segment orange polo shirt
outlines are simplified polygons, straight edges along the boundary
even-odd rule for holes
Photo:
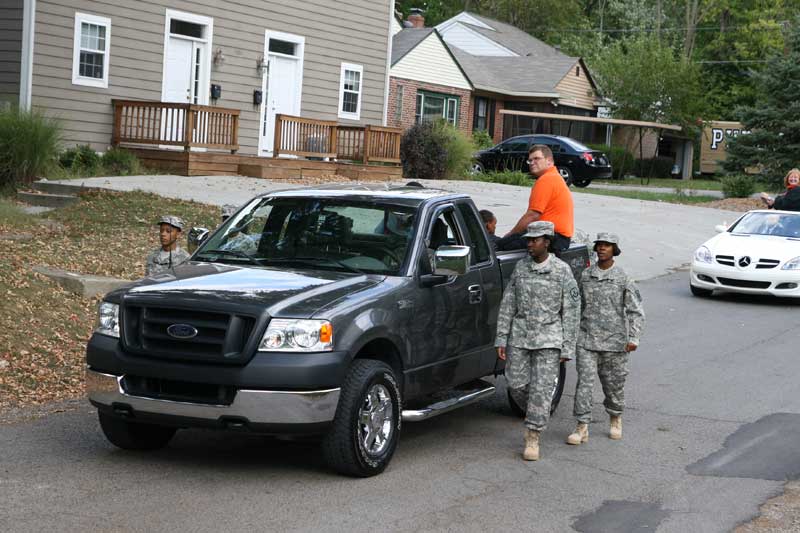
[[[573,200],[569,189],[554,165],[535,181],[530,194],[528,209],[537,211],[541,213],[540,220],[553,222],[556,232],[570,239],[574,233],[574,213]]]

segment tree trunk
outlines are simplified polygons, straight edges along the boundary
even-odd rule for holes
[[[685,23],[686,27],[686,33],[684,43],[684,55],[687,59],[691,58],[695,41],[697,24],[699,19],[699,0],[687,0],[686,7],[686,19]]]

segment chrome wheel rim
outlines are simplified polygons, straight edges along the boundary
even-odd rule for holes
[[[382,384],[374,384],[369,390],[365,397],[359,413],[359,440],[362,447],[369,455],[379,455],[387,448],[393,433],[394,411],[391,396],[388,389]]]

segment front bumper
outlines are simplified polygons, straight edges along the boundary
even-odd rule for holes
[[[238,389],[230,405],[212,405],[168,400],[130,395],[125,390],[123,377],[86,368],[86,391],[89,399],[99,410],[118,416],[179,426],[204,426],[226,428],[245,428],[285,433],[302,432],[303,428],[318,428],[326,426],[333,420],[340,395],[340,388],[310,391],[279,391]]]
[[[782,297],[800,297],[800,271],[789,271],[776,269],[741,269],[734,267],[726,267],[693,261],[690,272],[690,284],[696,287],[711,290],[749,294],[771,295]]]

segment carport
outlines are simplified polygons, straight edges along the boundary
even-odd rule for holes
[[[682,127],[677,125],[646,121],[641,121],[573,115],[538,112],[532,112],[501,109],[499,113],[505,115],[530,117],[545,120],[555,120],[571,122],[580,122],[606,125],[605,144],[610,147],[614,126],[640,128],[640,130],[648,129],[656,131],[658,138],[669,135],[676,147],[675,163],[679,165],[681,170],[681,179],[687,180],[692,178],[693,154],[694,145],[692,140],[676,134],[682,131]]]

